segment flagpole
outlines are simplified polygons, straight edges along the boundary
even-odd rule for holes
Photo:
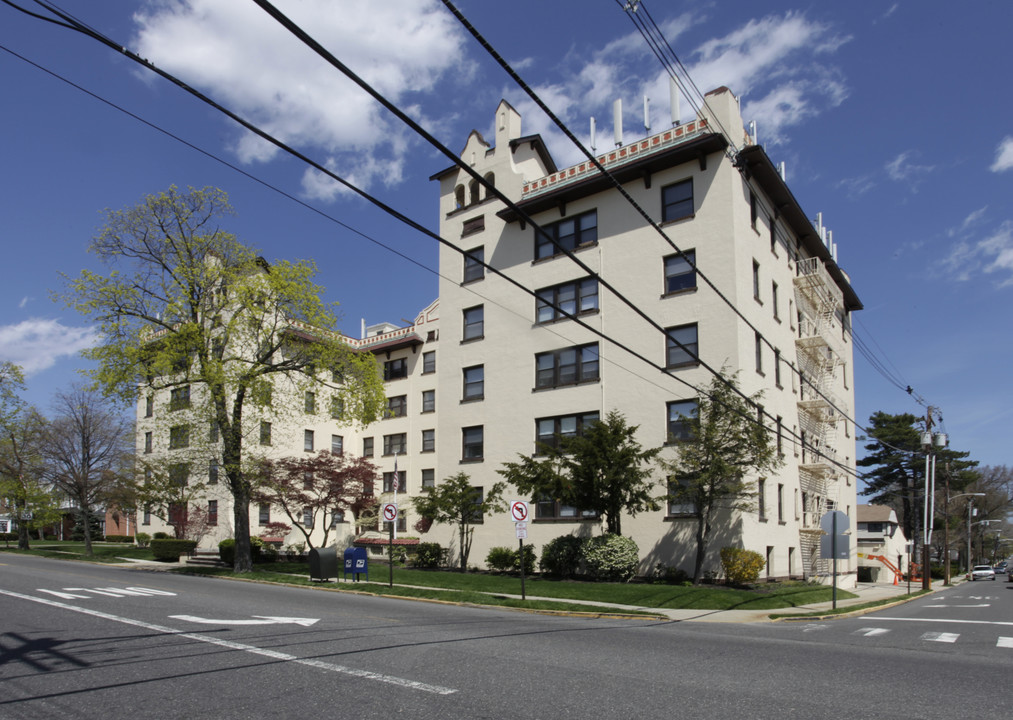
[[[394,459],[394,464],[393,479],[392,483],[394,491],[394,500],[393,500],[395,507],[397,504],[397,494],[399,487],[398,468],[397,470],[398,453],[395,452]],[[396,528],[397,522],[395,518],[392,524],[392,537],[396,539]],[[391,557],[391,562],[393,562],[393,557]]]

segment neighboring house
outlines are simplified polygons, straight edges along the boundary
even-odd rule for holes
[[[705,365],[737,377],[745,394],[763,391],[761,416],[785,462],[778,472],[754,479],[759,502],[756,512],[722,514],[705,566],[720,573],[719,548],[731,545],[758,551],[767,559],[766,577],[811,577],[827,573],[829,562],[819,560],[820,516],[834,508],[853,518],[856,505],[854,415],[851,312],[862,307],[822,226],[809,220],[766,153],[744,130],[736,96],[724,87],[708,94],[705,115],[597,156],[685,255],[679,255],[587,161],[558,169],[539,135],[523,136],[520,116],[505,100],[495,109],[493,144],[473,130],[460,157],[522,209],[559,244],[573,251],[588,269],[581,269],[526,221],[455,166],[438,172],[440,235],[453,246],[440,248],[439,298],[408,327],[378,326],[346,340],[354,347],[374,353],[385,375],[391,416],[362,430],[339,427],[325,415],[278,418],[273,453],[296,454],[310,431],[317,447],[339,435],[344,451],[373,456],[388,486],[398,452],[400,535],[417,536],[410,497],[462,471],[483,491],[502,479],[496,470],[557,436],[571,434],[614,409],[624,414],[645,448],[666,445],[683,433],[681,418],[695,412],[697,391],[713,377]],[[660,564],[690,570],[695,554],[695,507],[673,503],[621,523],[640,548],[642,573]],[[546,498],[523,498],[532,502],[526,543],[538,548],[558,535],[602,533],[600,518]],[[471,562],[481,564],[490,548],[517,542],[508,514],[487,517],[476,526]],[[457,550],[456,529],[437,525],[421,538]],[[600,276],[665,330],[651,327],[598,281]],[[219,538],[229,535],[228,493],[218,492]],[[251,527],[281,519],[273,508],[252,508]],[[145,397],[138,405],[138,454],[145,450]],[[484,262],[537,294],[538,300],[482,266]],[[149,440],[154,455],[167,453],[168,435]],[[362,533],[349,525],[336,541],[340,548]],[[667,481],[658,470],[657,495],[665,495]],[[564,312],[584,320],[603,337],[569,319]],[[853,577],[854,561],[838,565]],[[645,364],[620,345],[651,360]]]
[[[869,582],[893,582],[897,570],[902,574],[907,573],[908,561],[907,539],[901,527],[895,510],[887,506],[877,505],[857,505],[857,530],[856,534],[859,557],[859,576],[866,576]]]

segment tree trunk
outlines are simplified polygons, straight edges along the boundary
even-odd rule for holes
[[[17,502],[16,506],[18,515],[17,519],[18,527],[18,550],[30,550],[30,540],[28,524],[24,521],[27,502],[22,498]]]
[[[85,553],[89,557],[93,555],[92,541],[91,536],[90,513],[90,508],[86,508],[83,503],[79,501],[79,506],[82,513],[82,525],[84,533]]]
[[[696,558],[694,568],[693,583],[695,587],[700,584],[702,577],[702,571],[705,559],[710,530],[710,526],[709,517],[705,515],[704,511],[701,509],[696,532],[697,548]]]

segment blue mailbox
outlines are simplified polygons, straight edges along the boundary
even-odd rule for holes
[[[367,552],[365,548],[355,547],[351,547],[344,550],[344,575],[346,579],[350,572],[353,576],[353,581],[358,581],[359,574],[365,574],[365,578],[368,582],[368,567]]]

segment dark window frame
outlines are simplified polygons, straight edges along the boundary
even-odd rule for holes
[[[462,427],[462,462],[478,462],[484,460],[484,425]]]
[[[565,219],[542,226],[541,231],[535,229],[534,261],[550,259],[564,254],[563,248],[572,252],[579,249],[596,245],[598,241],[597,209],[593,209]],[[560,234],[562,230],[568,234]]]
[[[665,186],[661,188],[662,208],[662,222],[667,223],[695,216],[693,178],[691,177]],[[688,195],[684,191],[688,187]]]
[[[484,255],[484,246],[479,246],[465,252],[464,259],[463,279],[462,284],[467,284],[479,281],[485,278]]]
[[[544,389],[569,386],[600,381],[600,355],[597,342],[573,346],[535,354],[535,389]],[[568,356],[573,353],[573,363],[567,362]],[[568,370],[572,366],[572,373]]]
[[[570,319],[570,316],[578,317],[599,312],[599,291],[597,279],[593,277],[586,277],[536,290],[535,324],[542,325]],[[572,312],[566,308],[572,304]]]
[[[666,328],[666,368],[675,368],[699,365],[699,330],[697,322]],[[685,342],[685,339],[673,337],[672,333],[683,331],[689,331],[691,328],[693,332],[693,342]]]
[[[484,305],[476,305],[462,310],[463,325],[462,332],[462,342],[474,341],[479,340],[484,338]]]
[[[462,369],[462,402],[484,400],[484,365],[481,364],[467,367]],[[473,373],[476,371],[480,372],[481,377],[476,380],[473,377],[469,379],[469,372]]]
[[[595,422],[600,421],[600,411],[588,411],[586,412],[536,418],[535,423],[535,455],[544,453],[543,447],[558,448],[562,438],[578,437],[583,434],[584,429]],[[543,432],[543,425],[550,422],[554,425],[551,434]],[[564,431],[564,426],[571,420],[573,424],[573,431]]]
[[[688,431],[688,423],[699,411],[699,406],[697,400],[693,399],[670,401],[666,403],[666,439],[665,444],[673,444],[688,441],[692,439],[691,435]]]
[[[697,289],[697,279],[695,249],[683,251],[682,255],[676,254],[663,257],[664,287],[663,296],[675,295]]]

